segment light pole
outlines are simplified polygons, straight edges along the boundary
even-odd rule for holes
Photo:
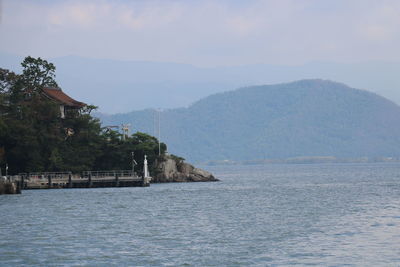
[[[161,155],[160,144],[160,109],[158,115],[159,115],[158,126],[159,129],[158,134],[158,139],[159,153],[159,157]]]
[[[134,175],[134,166],[138,164],[137,163],[134,158],[134,152],[131,152],[132,158],[132,178]]]

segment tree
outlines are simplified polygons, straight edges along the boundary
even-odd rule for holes
[[[96,169],[100,170],[115,169],[131,169],[132,165],[132,158],[131,153],[134,152],[135,161],[139,164],[135,169],[140,174],[143,170],[144,155],[147,155],[150,167],[158,156],[158,140],[154,137],[144,133],[138,132],[129,137],[124,140],[121,139],[121,134],[114,131],[108,131],[102,135],[106,141],[101,147],[102,155],[96,160]],[[167,148],[165,144],[161,142],[161,153],[164,154]]]
[[[40,93],[39,90],[45,87],[56,87],[58,86],[55,80],[55,73],[56,67],[51,63],[47,61],[40,58],[40,57],[36,59],[32,57],[28,56],[24,60],[21,64],[23,68],[23,72],[22,74],[23,80],[27,90]]]
[[[7,162],[10,167],[10,172],[41,171],[48,169],[51,154],[53,147],[57,145],[62,138],[59,132],[61,124],[58,118],[58,106],[42,96],[41,93],[43,86],[56,85],[54,72],[55,68],[53,64],[39,58],[35,59],[31,57],[27,57],[22,63],[23,68],[23,72],[19,75],[4,69],[0,69],[0,147],[3,151],[3,155],[0,161],[1,165]]]
[[[49,86],[57,86],[55,79],[55,66],[45,60],[28,57],[22,62],[23,70],[22,74],[17,74],[0,68],[0,164],[4,165],[6,161],[10,167],[10,173],[52,171],[65,171],[80,172],[86,170],[97,170],[130,169],[132,161],[131,152],[135,152],[135,158],[139,165],[137,169],[140,173],[142,168],[144,155],[148,156],[149,163],[152,164],[158,155],[158,141],[155,137],[139,132],[123,140],[118,132],[113,131],[103,132],[100,121],[89,114],[98,107],[89,104],[79,112],[71,112],[64,120],[59,117],[59,105],[42,94],[43,88]],[[161,143],[161,153],[166,152],[166,145]]]

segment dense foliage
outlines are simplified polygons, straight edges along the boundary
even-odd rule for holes
[[[92,117],[89,113],[96,107],[87,106],[79,111],[69,111],[63,120],[60,116],[60,104],[44,96],[42,88],[58,86],[55,80],[55,66],[45,60],[28,57],[22,62],[23,70],[22,74],[16,74],[4,69],[0,69],[0,163],[3,173],[7,162],[9,168],[8,173],[13,174],[24,172],[67,171],[78,172],[88,170],[130,169],[132,165],[132,151],[138,164],[136,170],[141,172],[144,157],[146,153],[150,164],[155,160],[159,152],[158,140],[152,136],[139,132],[123,139],[120,133],[106,128],[102,128],[99,120]],[[166,145],[161,143],[161,153],[166,152]]]

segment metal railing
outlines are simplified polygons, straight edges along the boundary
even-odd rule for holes
[[[71,174],[73,179],[77,179],[81,178],[85,179],[90,176],[95,179],[98,178],[113,177],[117,176],[121,178],[126,177],[138,177],[138,175],[135,171],[132,176],[132,170],[109,170],[107,171],[84,171],[80,174],[73,174],[70,172],[44,172],[24,173],[20,173],[17,175],[12,176],[8,176],[7,179],[14,181],[18,181],[22,180],[22,177],[27,180],[46,180],[50,177],[52,179],[68,179]]]
[[[68,178],[70,174],[70,172],[37,172],[33,173],[29,173],[19,174],[20,176],[23,175],[28,179],[30,180],[33,179],[48,179],[48,177],[52,178],[53,179],[59,179]]]
[[[93,178],[114,177],[117,175],[119,176],[117,177],[128,177],[137,176],[136,172],[132,174],[132,170],[111,170],[107,171],[86,171],[82,172],[82,177],[89,177],[90,174]]]

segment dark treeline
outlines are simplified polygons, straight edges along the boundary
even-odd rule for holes
[[[57,87],[55,76],[55,66],[44,59],[28,57],[22,62],[23,72],[19,74],[0,68],[0,166],[4,176],[6,163],[9,167],[8,174],[14,174],[25,172],[66,171],[78,172],[88,170],[131,169],[132,159],[131,152],[133,152],[138,166],[134,168],[141,173],[144,155],[147,154],[150,165],[156,158],[158,154],[158,139],[149,135],[138,132],[123,140],[118,132],[102,128],[98,119],[91,117],[90,112],[97,107],[88,105],[79,110],[70,110],[64,118],[60,118],[60,108],[59,103],[45,96],[42,91],[46,87]],[[161,153],[164,154],[166,150],[166,145],[161,143]]]

